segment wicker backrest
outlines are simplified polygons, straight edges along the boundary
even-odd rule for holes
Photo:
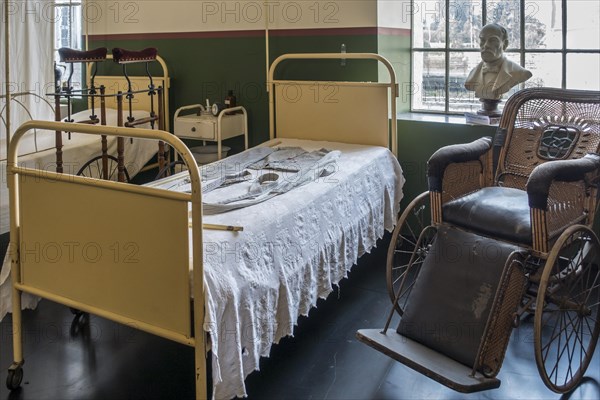
[[[506,129],[506,137],[499,161],[495,182],[503,186],[525,189],[527,179],[536,166],[550,160],[571,159],[581,158],[588,153],[598,153],[600,149],[600,92],[594,91],[568,90],[551,88],[533,88],[519,91],[507,101],[500,124],[500,128]]]
[[[506,135],[499,159],[494,184],[525,190],[528,177],[536,166],[549,161],[581,158],[587,154],[600,152],[600,92],[549,88],[532,88],[519,91],[507,101],[498,131],[505,131]],[[550,188],[547,210],[547,233],[549,238],[553,238],[566,228],[574,223],[592,224],[598,205],[597,197],[599,181],[598,173],[585,181],[569,182],[554,182]]]

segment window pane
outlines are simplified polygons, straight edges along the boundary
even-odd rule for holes
[[[600,2],[596,1],[580,0],[569,0],[567,4],[567,48],[574,49],[598,49],[600,45]]]
[[[567,88],[577,89],[600,90],[600,74],[597,72],[600,71],[600,54],[567,54]]]
[[[562,0],[550,0],[546,1],[525,1],[525,47],[528,49],[562,49]]]
[[[78,49],[82,49],[81,2],[69,1],[57,1],[54,12],[55,24],[55,45],[55,49],[66,47]],[[73,74],[71,78],[71,86],[77,89],[81,88],[82,72],[82,67],[81,63],[73,63]],[[62,77],[63,82],[68,79],[70,72],[70,66],[65,65],[66,69]],[[57,51],[55,54],[55,61],[60,65],[60,58]],[[62,71],[61,67],[58,68]]]
[[[600,0],[486,0],[422,0],[412,2],[414,11],[413,48],[425,48],[440,49],[432,52],[414,51],[413,72],[415,92],[412,105],[414,110],[444,111],[446,103],[449,112],[473,112],[479,109],[479,101],[472,92],[464,90],[464,82],[468,74],[481,60],[479,52],[468,51],[479,48],[479,36],[483,23],[482,7],[485,3],[486,23],[498,23],[507,29],[509,45],[505,57],[519,64],[524,57],[525,67],[534,75],[529,80],[513,88],[501,98],[503,102],[516,92],[526,87],[561,87],[565,80],[568,88],[600,90],[600,53]],[[572,51],[566,54],[567,66],[563,65],[564,55],[563,46]],[[445,75],[445,59],[448,55],[449,76]],[[567,16],[566,32],[563,31],[563,13]],[[453,50],[446,55],[443,51],[446,45]],[[577,53],[577,49],[593,50],[587,53]],[[450,35],[445,37],[446,26]],[[521,15],[521,3],[525,13]],[[521,32],[521,24],[524,20],[524,28]],[[566,70],[567,77],[562,74]]]
[[[479,35],[482,25],[482,2],[477,0],[459,1],[451,1],[449,9],[449,23],[450,47],[455,48],[479,48]]]
[[[476,67],[481,61],[480,54],[473,52],[451,52],[450,57],[449,95],[449,112],[476,112],[480,107],[480,103],[479,99],[475,97],[475,91],[467,91],[464,87],[465,80],[472,69]]]
[[[526,53],[526,58],[525,67],[534,75],[525,84],[526,87],[555,87],[560,88],[562,84],[562,55],[559,53]]]
[[[56,18],[55,27],[55,48],[65,47],[68,46],[68,42],[69,12],[69,8],[64,6],[56,6],[55,13]]]
[[[415,52],[413,59],[413,70],[414,84],[413,109],[418,110],[445,111],[445,54],[442,52]]]
[[[515,86],[502,96],[502,102],[501,104],[503,105],[505,101],[518,91],[524,88],[524,83]],[[521,65],[520,57],[520,53],[514,52],[506,52],[505,55],[507,59],[517,64]]]
[[[71,34],[71,47],[79,49],[83,49],[82,42],[82,35],[83,31],[82,26],[82,15],[81,6],[73,6],[72,9]]]
[[[445,29],[446,25],[445,18],[445,0],[426,0],[424,1],[413,2],[414,21],[413,38],[413,47],[418,48],[444,48],[446,40],[445,35]]]
[[[520,0],[504,0],[502,1],[491,1],[487,3],[487,23],[498,23],[506,29],[508,34],[509,48],[520,49]]]

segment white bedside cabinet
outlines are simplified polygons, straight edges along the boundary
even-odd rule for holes
[[[239,106],[225,109],[216,117],[212,115],[207,115],[204,106],[197,104],[179,108],[175,113],[174,118],[174,134],[181,138],[206,141],[217,142],[217,151],[218,159],[221,158],[222,139],[223,140],[243,135],[245,140],[245,148],[248,149],[247,113],[244,107]],[[189,111],[196,109],[200,110],[203,115],[192,114],[180,115],[182,111]]]

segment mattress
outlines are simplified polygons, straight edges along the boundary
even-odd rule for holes
[[[333,174],[323,178],[317,177],[310,183],[253,206],[216,215],[204,216],[203,223],[243,226],[244,230],[238,233],[210,230],[203,232],[206,300],[205,328],[211,339],[214,394],[218,399],[245,395],[244,378],[259,367],[259,358],[268,356],[272,345],[292,333],[299,316],[308,314],[319,298],[325,298],[363,254],[369,252],[386,230],[391,231],[396,221],[404,180],[399,163],[387,148],[324,142],[282,139],[280,146],[298,146],[310,151],[322,148],[341,151]],[[211,202],[245,192],[252,183],[243,182],[204,194],[203,201]],[[171,179],[161,186],[175,188],[175,182]]]

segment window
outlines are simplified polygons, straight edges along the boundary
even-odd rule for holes
[[[494,22],[506,27],[509,37],[509,45],[505,53],[506,57],[530,70],[534,76],[502,97],[505,101],[514,91],[524,87],[545,86],[579,89],[600,90],[600,2],[584,0],[453,0],[413,0],[412,69],[413,94],[411,107],[413,111],[422,111],[452,113],[475,112],[480,108],[479,99],[475,98],[474,92],[464,90],[464,83],[468,74],[481,60],[479,52],[479,33],[483,25]]]
[[[55,17],[54,21],[55,25],[54,31],[55,35],[54,44],[54,58],[59,70],[63,72],[62,77],[62,82],[67,81],[70,71],[69,66],[61,63],[58,53],[58,49],[62,47],[81,49],[82,45],[81,1],[63,0],[55,0]],[[81,63],[73,63],[74,69],[71,84],[76,89],[81,87],[82,76]]]

